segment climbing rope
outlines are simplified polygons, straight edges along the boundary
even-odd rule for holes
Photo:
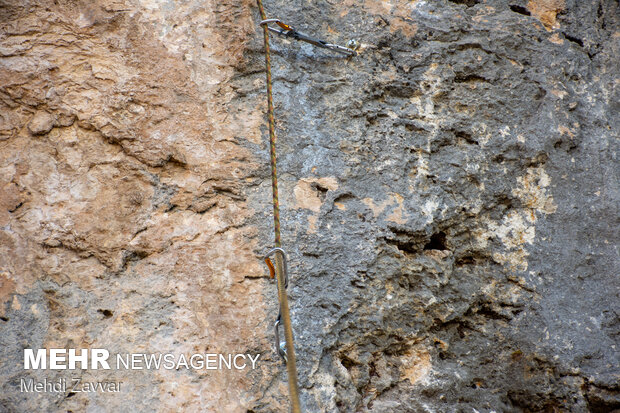
[[[274,221],[275,243],[276,248],[268,253],[265,257],[265,261],[268,265],[273,278],[275,272],[277,282],[280,307],[278,317],[274,327],[276,331],[276,349],[286,363],[288,376],[289,395],[291,403],[291,409],[293,413],[301,413],[297,372],[292,328],[286,290],[288,279],[285,266],[286,256],[281,247],[280,224],[276,158],[276,142],[275,125],[272,92],[271,63],[269,40],[269,29],[263,24],[266,72],[268,116],[270,147],[272,190]],[[285,336],[285,349],[283,349],[279,339],[279,325],[282,320]],[[261,0],[257,0],[262,21],[267,19]],[[270,254],[275,254],[276,262],[275,269],[269,258]]]
[[[263,28],[265,53],[269,136],[270,140],[270,154],[272,189],[272,197],[274,221],[275,247],[265,255],[264,259],[270,271],[271,278],[276,278],[280,305],[278,316],[274,325],[276,350],[287,366],[289,391],[291,403],[291,409],[293,413],[300,413],[299,390],[292,327],[286,290],[288,286],[288,273],[286,253],[281,247],[280,222],[276,159],[276,141],[274,111],[272,93],[271,61],[269,39],[270,30],[275,33],[337,52],[351,56],[357,55],[355,49],[358,42],[350,41],[347,48],[313,38],[298,31],[291,26],[284,23],[278,19],[267,19],[261,0],[257,0],[259,10],[262,20],[260,24]],[[284,329],[284,342],[281,343],[279,329],[281,323]],[[269,23],[276,23],[280,28],[270,27]],[[275,266],[269,258],[275,255]]]

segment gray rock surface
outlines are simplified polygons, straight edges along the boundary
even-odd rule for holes
[[[419,411],[609,411],[620,408],[620,278],[618,250],[619,210],[619,8],[615,1],[577,2],[476,1],[328,3],[315,7],[303,2],[269,2],[269,13],[309,33],[329,33],[329,40],[342,43],[353,37],[363,44],[360,57],[346,60],[306,45],[273,39],[276,116],[279,120],[279,167],[284,195],[284,245],[291,251],[294,273],[291,290],[305,404],[308,411],[414,412]],[[333,176],[337,188],[315,183],[309,189],[321,200],[320,209],[297,208],[299,181]],[[259,211],[268,211],[266,181],[254,195]],[[259,44],[249,56],[257,73],[262,65]],[[267,216],[257,216],[256,225],[269,221]]]

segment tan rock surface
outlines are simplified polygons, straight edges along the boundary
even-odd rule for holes
[[[41,348],[107,348],[114,352],[237,353],[263,353],[256,372],[184,371],[115,372],[112,376],[124,382],[124,397],[106,393],[78,394],[59,403],[41,394],[16,402],[25,409],[44,408],[54,411],[95,409],[127,411],[130,405],[142,405],[147,411],[245,411],[261,393],[253,387],[272,376],[270,329],[265,317],[263,269],[254,254],[256,230],[245,224],[251,213],[236,182],[249,178],[255,166],[250,153],[237,143],[241,136],[255,138],[262,117],[258,108],[248,124],[224,122],[226,107],[235,94],[226,81],[234,74],[248,36],[254,32],[249,2],[190,2],[172,14],[149,2],[98,1],[73,3],[48,1],[25,4],[15,3],[0,7],[2,47],[0,66],[0,111],[2,119],[0,141],[0,287],[1,313],[7,305],[30,313],[42,325]],[[42,294],[40,304],[20,305],[28,294]],[[16,364],[22,357],[2,361]],[[92,371],[95,378],[111,378]]]

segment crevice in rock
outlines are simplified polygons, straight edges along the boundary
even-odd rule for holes
[[[484,82],[488,82],[485,78],[476,74],[462,74],[462,73],[456,75],[454,81],[456,83],[467,83]]]
[[[598,386],[590,383],[585,386],[585,397],[588,404],[589,411],[593,413],[601,413],[614,412],[620,410],[620,392],[618,388],[607,388],[603,386]]]
[[[562,32],[562,33],[567,40],[576,44],[580,46],[580,47],[584,47],[584,44],[582,40],[576,37],[570,35],[565,32]]]
[[[509,7],[513,12],[527,16],[531,16],[531,14],[528,9],[522,6],[516,5],[510,5]]]
[[[88,249],[83,243],[83,239],[78,239],[71,243],[70,244],[71,240],[63,240],[55,238],[51,238],[43,241],[40,245],[46,250],[50,252],[57,248],[62,249],[73,252],[81,258],[85,259],[93,257],[101,264],[109,268],[109,264],[104,261],[101,256],[90,251]],[[66,234],[58,234],[62,236],[66,236]]]
[[[508,303],[499,303],[499,306],[490,302],[484,302],[477,306],[472,306],[465,315],[470,316],[478,315],[493,320],[504,321],[508,322],[512,320],[513,317],[522,311],[519,307],[513,305]]]
[[[455,266],[460,267],[470,265],[476,265],[477,262],[475,257],[472,255],[466,255],[458,258],[455,262]]]
[[[525,291],[526,291],[532,294],[539,295],[536,290],[525,285],[517,279],[512,277],[507,277],[507,282],[517,286]]]
[[[23,202],[19,202],[16,206],[8,210],[10,213],[14,213],[16,211],[22,206],[23,206],[24,203]]]
[[[131,251],[125,250],[123,253],[120,272],[124,272],[129,268],[130,264],[138,261],[147,257],[149,255],[144,251]]]
[[[163,167],[167,165],[171,165],[179,167],[183,169],[187,169],[187,162],[179,157],[175,155],[169,154],[167,158],[162,161],[161,165],[158,165],[158,167]]]
[[[475,145],[479,145],[478,141],[473,138],[472,135],[466,132],[462,131],[456,131],[455,134],[457,141],[461,143],[465,143]]]
[[[409,132],[427,132],[422,126],[417,124],[413,121],[408,119],[402,119],[398,118],[394,123],[394,127],[397,127],[404,126],[405,130]]]
[[[334,200],[334,202],[340,202],[340,203],[355,199],[356,197],[350,193],[345,193],[338,195]]]
[[[466,7],[471,7],[475,5],[480,3],[480,0],[448,0],[451,2],[457,4],[462,4],[468,6]]]
[[[455,267],[461,267],[481,265],[485,263],[489,258],[489,257],[479,251],[467,251],[455,257]]]
[[[389,228],[392,232],[392,236],[385,237],[384,239],[387,244],[395,246],[397,249],[405,254],[409,254],[413,255],[417,254],[422,250],[424,241],[424,233],[415,233],[411,231],[393,228]]]
[[[447,331],[453,328],[455,329],[456,334],[458,334],[459,338],[464,338],[466,335],[466,330],[472,330],[470,331],[480,332],[471,321],[466,318],[462,317],[458,317],[447,321],[443,321],[438,318],[433,319],[433,324],[429,328],[429,332],[437,333],[441,331]]]

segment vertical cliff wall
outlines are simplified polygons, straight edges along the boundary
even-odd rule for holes
[[[305,32],[342,45],[352,38],[360,42],[360,57],[348,58],[281,38],[272,38],[284,247],[290,255],[291,281],[290,294],[304,409],[310,412],[588,411],[605,412],[620,408],[619,363],[620,311],[618,181],[620,14],[617,0],[481,0],[320,2],[266,0],[266,12]],[[277,309],[275,290],[259,257],[272,245],[271,193],[266,142],[264,61],[257,9],[253,2],[202,0],[3,1],[0,7],[0,411],[211,411],[256,412],[287,411],[286,370],[272,350],[272,325]],[[161,370],[77,372],[83,379],[122,379],[123,393],[23,394],[19,380],[71,377],[67,371],[23,370],[23,348],[106,348],[119,353],[261,353],[256,371]]]

